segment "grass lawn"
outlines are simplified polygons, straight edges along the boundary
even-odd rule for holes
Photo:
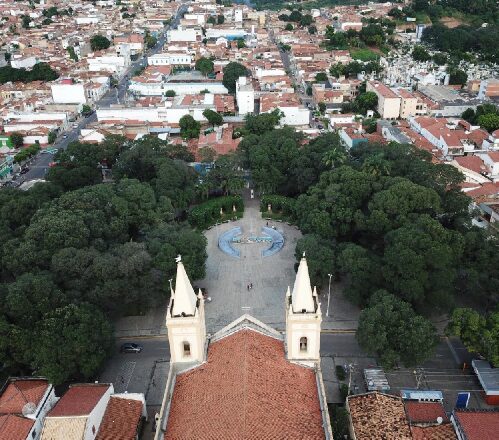
[[[370,61],[374,61],[378,59],[380,55],[370,49],[366,48],[361,48],[363,49],[351,49],[350,52],[351,57],[354,59],[366,62]]]

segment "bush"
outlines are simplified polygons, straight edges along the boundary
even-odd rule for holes
[[[346,379],[346,374],[345,370],[342,365],[337,365],[336,368],[336,375],[338,379],[339,380],[341,381]]]
[[[340,391],[341,399],[342,401],[346,401],[346,397],[347,398],[349,394],[348,385],[343,383],[341,384],[340,385]]]
[[[294,217],[295,201],[294,199],[283,196],[275,195],[263,195],[261,199],[260,210],[264,216],[274,217],[276,213],[287,219],[291,219]],[[269,203],[271,206],[272,213],[268,213],[268,207]]]
[[[199,229],[205,229],[219,221],[229,220],[235,217],[240,218],[244,211],[244,204],[241,196],[223,196],[205,202],[192,208],[188,217],[189,223]],[[221,209],[223,210],[223,215],[219,214]],[[233,205],[236,209],[236,212],[233,212]]]

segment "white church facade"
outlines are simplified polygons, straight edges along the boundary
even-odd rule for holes
[[[161,409],[157,422],[155,440],[178,439],[250,439],[265,438],[308,439],[333,439],[332,434],[320,364],[321,309],[316,290],[311,287],[306,258],[302,257],[293,288],[285,293],[286,327],[284,335],[249,315],[244,315],[214,334],[207,337],[205,325],[204,300],[201,292],[194,292],[182,262],[178,261],[175,287],[168,307],[166,320],[171,354],[170,369]]]

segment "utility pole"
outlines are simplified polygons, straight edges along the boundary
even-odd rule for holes
[[[329,317],[329,310],[330,302],[331,286],[331,282],[332,274],[328,274],[329,278],[328,298],[326,314],[326,317]]]
[[[420,386],[424,375],[424,371],[422,368],[418,368],[412,372],[415,374],[416,382],[416,389],[419,389]]]
[[[354,371],[354,364],[349,364],[348,366],[349,374],[348,389],[347,396],[350,395],[351,382],[352,378],[352,374]]]

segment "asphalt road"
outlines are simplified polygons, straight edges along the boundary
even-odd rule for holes
[[[152,48],[146,51],[144,55],[131,64],[120,80],[116,88],[112,88],[96,103],[96,107],[107,107],[113,104],[123,103],[128,85],[128,76],[140,68],[147,64],[147,57],[157,53],[161,51],[166,41],[166,34],[169,29],[177,27],[181,16],[187,9],[187,5],[181,5],[174,19],[170,25],[164,28],[164,30],[158,38],[157,44]],[[70,130],[60,133],[56,141],[51,147],[58,150],[67,148],[70,143],[77,140],[81,129],[83,129],[89,124],[96,121],[96,114],[94,113],[86,118],[81,117],[72,124]],[[30,171],[19,177],[17,181],[21,183],[37,179],[43,179],[53,159],[53,155],[49,153],[39,153],[29,164]],[[73,124],[78,124],[78,127],[73,128]]]

